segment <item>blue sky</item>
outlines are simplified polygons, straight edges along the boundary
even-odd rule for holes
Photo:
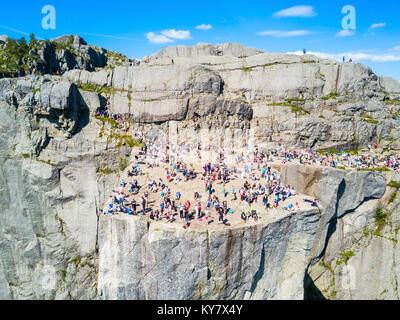
[[[237,42],[271,52],[296,52],[305,49],[320,56],[340,59],[344,55],[371,67],[375,73],[392,77],[400,80],[400,20],[398,16],[400,9],[400,0],[376,1],[355,0],[313,1],[222,0],[182,1],[128,1],[118,0],[78,1],[30,0],[10,1],[0,0],[0,34],[6,34],[13,37],[20,37],[33,32],[38,38],[48,39],[65,34],[77,34],[82,36],[88,43],[121,52],[130,57],[139,58],[154,53],[168,45],[193,45],[199,42],[214,43]],[[346,15],[341,12],[344,5],[352,5],[355,9],[355,30],[342,31],[342,20]],[[56,29],[42,29],[42,20],[45,16],[41,9],[46,5],[52,5],[56,10]]]

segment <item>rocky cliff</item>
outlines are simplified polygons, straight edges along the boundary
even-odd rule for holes
[[[133,148],[123,137],[141,129],[153,141],[177,129],[179,140],[197,139],[199,130],[205,129],[208,137],[223,139],[230,130],[236,130],[244,143],[249,134],[257,143],[275,145],[280,141],[286,147],[359,148],[374,141],[397,150],[400,84],[392,79],[377,77],[368,67],[355,63],[340,64],[309,55],[299,56],[269,53],[235,44],[217,45],[200,44],[194,47],[170,47],[142,60],[141,65],[104,68],[98,71],[84,67],[66,72],[62,77],[49,75],[0,79],[0,299],[221,299],[398,298],[398,198],[393,187],[387,187],[387,182],[400,180],[395,174],[299,166],[282,166],[282,180],[295,186],[298,191],[319,199],[319,209],[289,215],[273,221],[218,231],[190,231],[168,227],[157,230],[135,217],[106,217],[97,214],[126,167]],[[122,123],[95,117],[95,111],[109,103],[112,112],[121,113],[126,120]],[[356,270],[355,285],[343,285],[345,268]],[[86,46],[78,38],[76,46]],[[44,73],[50,64],[45,62]],[[377,213],[384,212],[382,220]]]
[[[99,68],[108,68],[112,69],[116,66],[128,65],[134,65],[138,63],[135,59],[130,59],[119,53],[99,47],[88,45],[84,39],[75,35],[66,35],[48,40],[36,40],[32,34],[29,44],[24,38],[17,40],[8,38],[7,36],[0,36],[0,78],[10,76],[34,74],[61,74],[68,70],[79,69],[93,71]]]
[[[74,70],[66,73],[63,78],[78,83],[91,85],[94,91],[106,88],[111,110],[133,120],[148,123],[160,123],[173,120],[179,121],[186,120],[180,127],[183,137],[191,136],[200,128],[211,128],[215,122],[227,129],[252,129],[257,141],[275,144],[279,142],[292,147],[312,147],[319,148],[356,149],[377,140],[383,145],[398,149],[397,140],[399,136],[398,117],[400,85],[398,81],[377,76],[366,66],[356,63],[340,64],[331,60],[320,59],[312,55],[294,55],[271,53],[253,50],[244,50],[243,46],[233,44],[215,47],[205,44],[200,44],[194,47],[169,47],[145,59],[137,67],[117,67],[113,70],[104,70],[97,72]],[[193,116],[200,116],[200,123],[192,123]]]

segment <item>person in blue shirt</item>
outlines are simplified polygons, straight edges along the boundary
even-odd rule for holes
[[[160,209],[162,215],[164,211],[164,204],[162,201],[160,204]]]

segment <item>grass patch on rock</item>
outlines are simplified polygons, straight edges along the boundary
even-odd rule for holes
[[[337,92],[332,92],[328,95],[321,98],[324,100],[328,100],[337,98],[339,95]]]
[[[388,203],[390,204],[390,203],[394,202],[395,198],[396,200],[397,195],[397,191],[395,191],[391,196],[389,199]]]
[[[298,106],[293,106],[291,107],[291,111],[293,114],[294,112],[296,116],[304,116],[309,114],[310,113],[306,110]]]
[[[378,207],[374,215],[375,220],[375,224],[378,228],[378,230],[381,230],[387,223],[389,216],[390,218],[390,213],[386,212],[381,208],[383,207]]]
[[[361,168],[357,170],[364,171],[369,171],[384,172],[390,171],[390,169],[386,167],[378,167],[374,168]]]
[[[347,264],[348,260],[352,257],[356,255],[355,254],[353,251],[345,251],[340,253],[340,258],[336,261],[336,265],[341,265],[339,264],[343,263]]]
[[[97,168],[97,173],[105,175],[114,174],[112,173],[116,173],[119,171],[111,169],[107,167],[103,167],[105,168]]]
[[[367,123],[374,124],[379,124],[379,121],[378,121],[374,119],[370,116],[365,114],[360,115],[361,118],[363,118],[362,121]]]
[[[83,90],[86,91],[95,92],[101,94],[114,94],[118,91],[124,91],[122,90],[115,89],[113,86],[107,86],[103,87],[90,83],[82,83],[78,82],[78,87]]]
[[[115,120],[111,118],[110,118],[95,116],[96,119],[102,121],[104,123],[106,122],[110,124],[113,128],[117,128],[118,126],[118,122]]]
[[[267,103],[266,106],[278,106],[293,107],[298,107],[294,104],[293,104],[285,102],[276,102],[274,103]]]
[[[387,185],[388,186],[393,187],[399,189],[400,189],[400,183],[396,181],[391,180]]]

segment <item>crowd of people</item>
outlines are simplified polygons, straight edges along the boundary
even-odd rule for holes
[[[329,166],[334,168],[343,167],[361,169],[386,168],[390,170],[398,171],[400,163],[400,155],[391,155],[383,156],[373,152],[378,146],[376,143],[374,146],[368,145],[368,152],[358,154],[361,152],[339,151],[323,151],[323,152],[311,149],[296,151],[285,150],[284,148],[269,149],[268,154],[270,155],[268,159],[273,159],[279,161],[284,164],[297,160],[300,164],[309,165],[314,165]]]
[[[229,220],[235,215],[240,217],[243,222],[256,221],[260,218],[260,213],[265,214],[271,209],[279,208],[289,211],[300,210],[299,202],[290,200],[298,194],[293,186],[281,184],[279,172],[273,170],[270,164],[271,157],[257,150],[253,153],[244,151],[237,153],[235,157],[235,165],[229,165],[224,162],[225,156],[224,152],[214,145],[208,149],[215,155],[214,161],[201,162],[201,144],[185,143],[176,146],[170,144],[165,148],[146,143],[134,160],[133,164],[127,171],[127,178],[131,182],[121,181],[118,189],[115,189],[102,213],[107,214],[126,213],[124,214],[146,216],[153,221],[182,222],[185,229],[190,226],[193,219],[208,225],[216,217],[221,224],[230,225]],[[158,177],[148,177],[155,173],[154,168],[162,168]],[[138,184],[138,178],[146,176],[146,183]],[[196,163],[187,160],[190,153],[197,161]],[[204,190],[200,190],[203,183]]]
[[[186,142],[178,144],[167,143],[166,147],[146,142],[135,157],[134,162],[127,171],[127,176],[113,192],[103,211],[104,214],[124,213],[130,215],[142,215],[153,221],[183,222],[184,228],[188,228],[194,219],[208,225],[216,217],[220,223],[228,225],[232,216],[241,217],[235,221],[247,222],[251,220],[256,221],[271,210],[278,208],[289,212],[299,210],[301,203],[305,202],[313,206],[317,206],[317,200],[296,197],[298,194],[293,186],[282,184],[279,172],[272,169],[272,164],[285,164],[293,162],[305,165],[318,165],[336,168],[343,167],[360,169],[367,168],[384,168],[398,171],[400,161],[400,156],[384,156],[376,154],[377,144],[368,146],[368,151],[361,155],[352,152],[320,151],[311,149],[299,150],[287,150],[282,147],[259,150],[257,147],[250,151],[247,145],[244,149],[225,150],[213,144],[204,148],[201,143]],[[204,157],[205,150],[213,155],[213,160]],[[162,170],[155,173],[156,168]],[[145,178],[145,182],[138,183]],[[201,185],[205,186],[203,191]]]

